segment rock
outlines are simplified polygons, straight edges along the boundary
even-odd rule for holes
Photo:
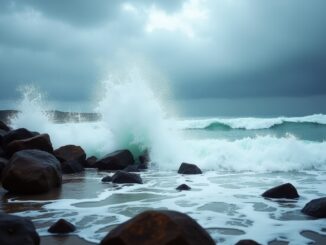
[[[195,164],[183,163],[182,163],[178,171],[179,174],[202,174],[202,172]]]
[[[66,161],[61,163],[61,167],[63,175],[64,174],[70,174],[82,172],[84,171],[84,167],[82,165],[79,161],[72,160],[70,161]]]
[[[210,236],[197,222],[187,215],[179,212],[166,210],[162,211],[146,211],[123,223],[115,228],[101,241],[100,245],[149,245],[153,244],[162,245],[196,245],[200,244],[205,245],[215,245],[214,241]]]
[[[321,198],[315,199],[306,204],[302,210],[301,210],[304,214],[317,218],[326,218],[326,197]]]
[[[4,168],[8,163],[8,160],[5,158],[0,157],[0,177],[1,175],[1,174]],[[1,177],[0,180],[1,182]]]
[[[139,157],[139,159],[138,157],[140,163],[143,164],[148,165],[149,161],[150,163],[150,158],[148,150],[145,150]]]
[[[40,239],[38,234],[33,223],[29,219],[20,217],[15,215],[11,215],[3,213],[0,213],[0,245],[21,245],[19,244],[27,245],[40,245]]]
[[[132,165],[127,166],[124,170],[123,168],[123,171],[128,172],[140,172],[139,165],[134,164]]]
[[[87,168],[96,168],[95,164],[97,160],[98,159],[94,156],[90,156],[92,157],[87,158],[84,164],[84,167]]]
[[[130,173],[123,171],[117,171],[112,177],[112,182],[115,183],[136,183],[141,184],[143,183],[141,178],[139,174]]]
[[[67,233],[74,232],[76,229],[74,225],[64,219],[60,219],[48,229],[48,232],[53,233]]]
[[[243,240],[241,240],[236,243],[235,245],[262,245],[253,240],[247,239]]]
[[[135,164],[134,163],[134,159],[130,151],[128,150],[120,150],[109,154],[102,158],[98,160],[95,164],[96,167],[100,170],[121,170],[125,168],[129,165]]]
[[[21,140],[31,138],[39,134],[40,133],[34,132],[32,132],[24,128],[18,128],[20,129],[13,130],[9,132],[2,137],[2,145],[4,149],[5,150],[6,150],[6,146],[11,142],[15,140]]]
[[[296,189],[292,184],[288,183],[287,183],[275,187],[268,190],[263,193],[262,196],[268,198],[283,198],[292,199],[297,198],[299,197],[298,193]]]
[[[5,157],[5,153],[1,146],[0,147],[0,157]]]
[[[180,184],[182,185],[179,185],[176,189],[180,191],[189,190],[192,188],[190,187],[189,186],[185,184]]]
[[[103,177],[101,181],[104,182],[112,182],[112,177],[110,176],[106,176],[104,177]]]
[[[0,120],[0,129],[8,132],[9,131],[11,130],[9,126],[7,126],[4,122]]]
[[[30,138],[19,140],[15,140],[9,143],[6,148],[6,154],[10,157],[16,152],[21,150],[32,149],[36,149],[44,151],[51,153],[53,153],[53,149],[52,144],[50,138],[48,134],[41,134]]]
[[[13,193],[30,194],[44,193],[54,188],[61,186],[62,180],[60,162],[52,155],[46,152],[38,150],[21,150],[23,151],[16,152],[11,158],[9,162],[5,167],[2,172],[2,183],[4,188]]]
[[[84,171],[84,169],[83,165],[85,164],[86,160],[86,154],[83,149],[79,146],[71,145],[66,145],[55,150],[54,153],[55,157],[61,162],[62,173],[68,174],[80,172]]]

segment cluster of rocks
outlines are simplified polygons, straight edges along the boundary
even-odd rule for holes
[[[21,128],[13,130],[0,120],[0,181],[5,189],[13,193],[29,194],[44,193],[61,186],[62,182],[62,174],[69,174],[84,171],[84,168],[95,168],[99,170],[114,171],[114,175],[103,177],[102,182],[143,184],[140,174],[135,173],[146,169],[150,160],[147,152],[140,156],[137,163],[129,150],[121,150],[113,152],[99,159],[93,156],[87,158],[85,152],[80,146],[70,145],[63,146],[54,150],[49,135],[31,131]],[[144,212],[116,227],[101,241],[101,245],[117,244],[124,245],[135,244],[183,244],[187,245],[198,244],[209,245],[215,243],[208,233],[194,220],[187,215],[176,211],[158,210]],[[28,219],[8,214],[0,213],[0,244],[40,244],[40,239],[32,222]],[[290,182],[268,190],[261,195],[266,198],[285,198],[289,199],[300,198],[296,189]],[[303,213],[316,218],[326,218],[326,197],[309,201],[302,210]],[[76,231],[76,226],[61,218],[47,230],[51,233],[67,233]],[[187,175],[202,174],[202,170],[194,164],[182,163],[177,173]],[[252,240],[241,240],[236,245],[259,244]],[[180,191],[191,190],[187,184],[182,184],[175,189]]]

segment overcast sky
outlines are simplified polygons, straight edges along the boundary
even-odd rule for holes
[[[103,80],[114,67],[141,60],[153,67],[166,77],[174,96],[179,99],[238,98],[277,97],[304,97],[326,95],[326,0],[318,0],[163,0],[118,1],[112,0],[58,0],[54,1],[34,0],[0,0],[0,100],[8,100],[17,98],[16,88],[21,84],[34,83],[53,100],[86,101],[91,95],[99,81]]]

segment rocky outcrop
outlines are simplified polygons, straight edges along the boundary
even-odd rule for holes
[[[165,210],[163,211],[147,211],[140,214],[115,228],[101,241],[100,245],[148,245],[152,244],[169,245],[175,245],[179,244],[186,245],[196,245],[200,244],[205,245],[215,245],[214,241],[210,236],[197,222],[187,215],[179,212]]]
[[[179,185],[176,189],[180,191],[190,190],[192,188],[190,187],[189,186],[185,184],[180,184],[182,185]]]
[[[182,163],[179,168],[178,173],[181,174],[202,174],[202,172],[200,168],[194,164],[186,163]]]
[[[85,162],[84,165],[85,168],[96,168],[95,164],[98,159],[96,158],[98,157],[92,156],[90,157],[88,157]]]
[[[8,144],[15,140],[22,140],[26,139],[31,138],[39,134],[40,133],[34,132],[32,132],[24,128],[20,128],[15,130],[10,131],[2,137],[2,145],[5,151]]]
[[[301,210],[304,214],[317,218],[326,218],[326,197],[321,198],[315,199],[306,204],[302,210]]]
[[[72,224],[64,219],[61,219],[59,220],[51,226],[48,230],[49,233],[58,233],[62,234],[74,232],[76,229],[76,227]]]
[[[6,148],[6,153],[10,158],[15,152],[28,149],[36,149],[44,151],[51,153],[53,153],[53,149],[52,144],[50,138],[48,134],[41,134],[30,138],[19,140],[15,140],[9,143]]]
[[[292,184],[288,183],[287,183],[275,187],[268,190],[263,193],[262,196],[268,198],[281,198],[294,199],[299,197],[298,193],[296,189]]]
[[[0,245],[21,245],[19,244],[27,245],[40,245],[40,239],[38,234],[33,223],[29,219],[3,213],[0,213]]]
[[[136,183],[141,184],[143,183],[141,178],[139,174],[136,174],[123,171],[117,171],[112,177],[112,182],[115,183]]]
[[[60,186],[62,182],[60,162],[52,155],[46,152],[38,150],[21,150],[23,151],[16,152],[11,158],[9,162],[5,167],[2,172],[2,183],[4,188],[11,192],[15,193],[30,194],[43,193]]]
[[[111,153],[98,160],[95,164],[96,167],[100,170],[122,170],[128,166],[134,164],[134,159],[130,151],[128,150],[120,150]]]
[[[62,172],[66,174],[75,173],[79,172],[84,171],[84,169],[83,165],[85,164],[86,160],[86,154],[83,149],[79,146],[71,145],[66,145],[55,150],[54,153],[55,156],[61,163]]]

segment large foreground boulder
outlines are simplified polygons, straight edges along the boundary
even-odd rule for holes
[[[15,130],[10,131],[5,135],[2,138],[2,145],[5,151],[8,144],[15,140],[21,140],[31,138],[39,134],[40,133],[34,132],[32,132],[24,128],[20,128]]]
[[[202,174],[202,172],[200,168],[194,164],[186,163],[182,163],[179,168],[178,173],[181,174]]]
[[[76,227],[72,224],[66,220],[64,219],[59,219],[58,221],[51,226],[48,230],[49,233],[56,233],[63,234],[73,232],[76,230]]]
[[[263,193],[262,196],[268,198],[281,198],[294,199],[299,197],[298,193],[296,189],[292,184],[288,183],[287,183],[275,187],[268,190]]]
[[[125,168],[129,165],[130,165],[134,164],[134,160],[133,156],[129,150],[119,150],[105,156],[97,161],[94,165],[100,170],[121,170]]]
[[[315,199],[306,204],[302,210],[301,210],[304,214],[317,218],[326,218],[326,197],[321,198]]]
[[[59,148],[54,151],[55,156],[61,163],[62,172],[67,174],[80,172],[85,170],[84,169],[83,165],[85,165],[86,159],[86,154],[84,150],[79,146],[73,145],[67,145]]]
[[[0,213],[0,245],[40,245],[40,239],[38,234],[33,223],[28,219],[13,215],[6,214],[4,213]]]
[[[51,153],[53,152],[53,149],[52,144],[50,138],[48,134],[41,134],[30,138],[19,140],[15,140],[9,143],[6,148],[6,153],[10,158],[15,152],[28,149],[36,149],[44,151]]]
[[[11,158],[9,162],[3,170],[2,175],[2,186],[10,192],[16,193],[29,194],[43,193],[61,185],[62,181],[60,162],[52,155],[46,152],[38,150],[24,150],[15,153]]]
[[[117,171],[112,177],[112,183],[136,183],[141,184],[143,183],[141,178],[139,174],[131,173],[124,171]]]
[[[154,244],[159,245],[215,245],[214,241],[210,236],[197,222],[187,215],[179,212],[165,210],[163,211],[147,211],[140,214],[115,228],[101,241],[100,245],[150,245]]]

